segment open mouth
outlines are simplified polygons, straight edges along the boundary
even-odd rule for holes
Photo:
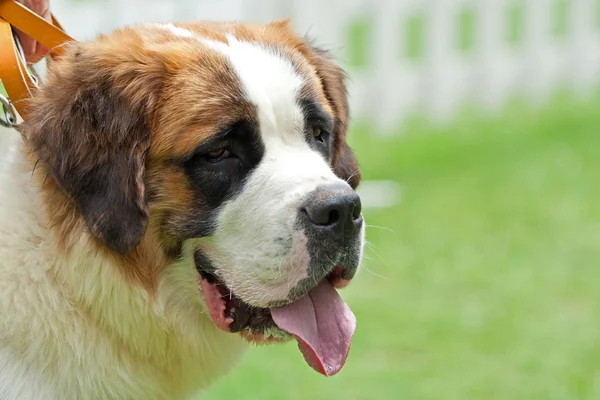
[[[250,306],[234,294],[214,273],[206,271],[197,265],[197,269],[201,277],[202,292],[211,317],[216,326],[226,332],[238,332],[247,340],[259,343],[284,341],[292,335],[298,342],[298,346],[309,366],[325,376],[335,375],[343,367],[350,348],[351,340],[356,327],[356,318],[337,292],[335,287],[343,287],[349,282],[343,278],[343,267],[336,267],[332,273],[299,299],[280,307],[264,308]]]

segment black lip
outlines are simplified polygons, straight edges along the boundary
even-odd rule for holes
[[[242,300],[229,290],[216,273],[216,269],[210,260],[203,251],[199,250],[194,253],[194,260],[196,268],[201,278],[206,280],[210,284],[222,285],[230,295],[223,296],[226,302],[225,317],[233,318],[233,322],[229,326],[231,332],[235,333],[243,330],[248,329],[255,333],[263,332],[268,328],[276,327],[271,315],[270,309],[252,306]]]
[[[253,307],[236,297],[234,297],[228,307],[229,314],[226,316],[233,318],[233,322],[229,325],[231,332],[239,332],[246,328],[248,328],[255,332],[264,332],[267,328],[276,327],[271,315],[270,309]]]
[[[214,265],[210,259],[203,250],[196,250],[194,253],[194,262],[197,270],[203,278],[205,274],[215,274],[216,269]],[[213,283],[210,280],[209,283]]]
[[[215,276],[202,270],[198,270],[202,278],[203,279],[207,280],[209,284],[213,284],[217,282]]]

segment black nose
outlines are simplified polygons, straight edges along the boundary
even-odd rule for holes
[[[303,210],[306,216],[312,225],[323,229],[327,229],[337,234],[350,233],[354,233],[359,231],[362,225],[361,206],[361,201],[359,195],[348,186],[340,183],[321,187],[312,192],[310,196],[303,205]]]

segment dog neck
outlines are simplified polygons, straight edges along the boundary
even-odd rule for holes
[[[4,278],[0,282],[0,314],[12,323],[0,333],[0,353],[7,348],[24,364],[30,360],[48,375],[48,385],[72,386],[71,394],[79,390],[75,380],[83,378],[105,383],[114,380],[116,387],[102,389],[138,394],[135,398],[176,397],[189,394],[205,386],[217,376],[225,372],[243,353],[245,345],[237,336],[218,331],[207,314],[197,313],[198,307],[189,306],[189,292],[198,288],[182,288],[176,282],[194,282],[195,270],[191,256],[165,268],[166,259],[152,240],[145,238],[132,257],[116,256],[103,249],[87,231],[75,208],[46,175],[43,166],[38,165],[33,173],[35,162],[25,148],[21,153],[14,148],[0,165],[0,272]],[[138,271],[156,271],[155,275],[144,275]],[[70,397],[86,398],[84,393]],[[0,355],[0,366],[7,360]],[[93,366],[88,370],[82,369],[82,365]],[[185,296],[177,294],[179,290],[186,291]],[[23,370],[33,367],[27,364]]]

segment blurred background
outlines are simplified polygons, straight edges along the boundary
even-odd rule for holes
[[[368,245],[361,274],[343,294],[358,319],[358,328],[345,369],[332,378],[323,378],[306,365],[294,343],[252,349],[239,367],[209,390],[204,399],[512,399],[600,399],[600,90],[600,0],[142,0],[83,1],[51,0],[52,10],[69,33],[82,40],[123,25],[141,22],[189,20],[238,20],[262,22],[289,17],[300,33],[308,33],[318,44],[331,50],[349,74],[353,118],[350,142],[358,156],[365,180],[360,190],[364,198]]]

